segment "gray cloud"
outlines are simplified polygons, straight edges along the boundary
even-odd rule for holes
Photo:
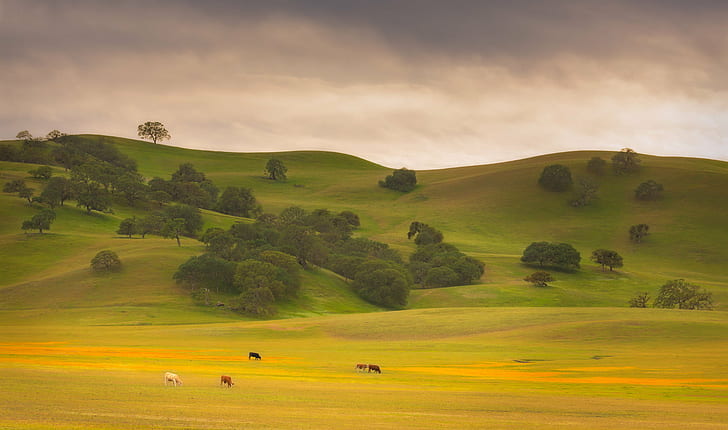
[[[638,2],[554,1],[535,7],[533,2],[337,1],[198,2],[194,1],[114,2],[75,0],[66,1],[0,1],[0,98],[11,101],[0,106],[0,137],[10,138],[23,128],[40,135],[54,128],[70,132],[97,132],[133,137],[138,122],[160,119],[174,135],[170,144],[192,148],[243,151],[322,149],[351,153],[393,167],[431,168],[491,162],[570,149],[618,149],[627,145],[642,152],[728,159],[728,94],[725,84],[728,36],[722,29],[728,10],[722,2]]]

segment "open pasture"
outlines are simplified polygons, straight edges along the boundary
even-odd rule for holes
[[[12,311],[1,314],[3,338],[0,349],[0,428],[198,428],[202,429],[265,428],[279,429],[322,428],[599,428],[728,428],[728,371],[724,365],[728,344],[728,319],[723,312],[688,312],[642,309],[504,308],[497,309],[461,308],[344,315],[287,320],[151,326],[86,326],[45,325],[42,321],[17,321]],[[166,370],[178,373],[185,383],[180,387],[165,386],[161,377]],[[381,365],[382,375],[356,371],[355,365],[362,362]],[[233,376],[234,388],[219,387],[221,374]],[[248,360],[248,351],[260,352],[262,361]]]

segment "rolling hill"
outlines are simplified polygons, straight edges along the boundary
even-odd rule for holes
[[[445,240],[485,262],[487,271],[480,284],[447,288],[411,291],[410,308],[528,306],[625,307],[629,298],[644,290],[654,295],[665,281],[682,277],[713,292],[716,310],[728,310],[728,276],[723,269],[728,258],[728,229],[723,228],[723,215],[728,209],[728,163],[713,160],[641,156],[643,167],[638,174],[617,176],[609,173],[599,179],[599,199],[590,206],[575,209],[567,204],[570,194],[545,191],[536,182],[545,165],[558,163],[568,166],[576,178],[588,176],[585,163],[595,155],[608,160],[613,153],[594,151],[560,153],[497,164],[417,172],[418,188],[406,194],[381,188],[376,183],[393,170],[346,154],[310,151],[274,153],[289,168],[287,182],[266,180],[261,173],[272,153],[229,153],[191,150],[108,136],[86,135],[82,139],[110,143],[138,162],[138,170],[148,179],[159,177],[168,179],[180,163],[191,162],[221,189],[227,186],[251,187],[265,212],[277,213],[284,208],[295,205],[308,209],[351,210],[359,215],[363,224],[356,234],[390,244],[407,256],[415,247],[405,236],[410,222],[418,219],[443,231]],[[235,319],[239,316],[195,305],[184,290],[170,279],[179,264],[203,251],[202,243],[185,238],[181,249],[172,241],[155,237],[127,239],[114,234],[120,220],[142,212],[132,208],[116,206],[113,214],[86,214],[72,203],[62,207],[49,233],[24,235],[19,225],[36,210],[15,195],[2,193],[0,199],[0,259],[5,262],[0,287],[0,309],[47,315],[50,308],[89,319],[112,323],[127,319],[139,324],[167,322],[174,319],[212,321]],[[282,307],[279,316],[289,317],[333,313],[370,312],[380,310],[351,294],[346,283],[326,271],[317,270],[307,273],[301,298]],[[556,279],[548,289],[532,288],[521,279],[536,269],[519,263],[523,249],[533,241],[568,242],[582,254],[582,269],[575,272],[553,272]],[[114,249],[123,258],[124,271],[106,278],[95,277],[88,272],[89,259],[101,249]],[[592,250],[599,248],[614,249],[624,257],[624,267],[607,273],[588,260]],[[632,196],[637,184],[652,178],[666,187],[663,199],[643,203]],[[27,171],[35,166],[21,163],[0,162],[1,182],[23,177],[37,189],[43,185],[28,178]],[[628,227],[642,222],[649,225],[652,234],[639,246],[629,242]],[[205,211],[206,226],[230,226],[237,218]],[[108,312],[109,305],[127,309],[119,315]]]

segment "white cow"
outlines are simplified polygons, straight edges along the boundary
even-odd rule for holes
[[[180,385],[180,387],[183,383],[181,379],[177,374],[170,372],[166,372],[164,375],[164,382],[166,387],[168,382],[172,382],[174,386]]]

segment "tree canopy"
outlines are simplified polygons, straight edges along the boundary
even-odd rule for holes
[[[379,180],[379,186],[403,192],[408,192],[413,190],[417,184],[416,173],[414,170],[410,170],[405,168],[397,169],[390,175],[386,176],[384,180]]]
[[[618,268],[623,266],[623,259],[616,251],[603,249],[598,249],[593,251],[591,256],[591,260],[600,265],[604,271],[607,266],[611,272],[614,268]]]
[[[548,266],[553,267],[557,267],[569,270],[576,269],[580,267],[579,263],[581,258],[579,252],[569,244],[564,243],[534,242],[525,249],[521,258],[522,262],[529,264],[537,263],[540,267]]]
[[[276,158],[272,158],[268,160],[265,169],[265,171],[269,179],[276,180],[286,180],[287,178],[286,174],[288,170],[287,168],[281,160]]]
[[[663,308],[673,308],[693,310],[708,310],[712,309],[712,294],[698,286],[687,282],[683,279],[670,280],[662,286],[653,304],[654,307]]]
[[[524,281],[531,283],[535,286],[540,287],[548,287],[548,282],[552,282],[555,280],[550,273],[543,271],[537,271],[526,277]]]
[[[624,148],[612,157],[612,166],[615,173],[619,175],[624,174],[633,173],[639,170],[641,161],[638,154],[633,150],[629,148]]]
[[[43,230],[48,230],[56,217],[56,214],[53,210],[45,208],[47,209],[42,209],[39,213],[35,214],[30,220],[23,221],[22,226],[22,230],[39,230],[39,233],[43,234]]]
[[[117,254],[110,250],[102,250],[93,257],[91,261],[91,267],[93,271],[98,272],[107,272],[119,270],[121,267],[121,261]]]
[[[640,200],[656,200],[661,196],[664,189],[663,185],[658,183],[651,179],[647,181],[640,184],[635,190],[635,197]]]
[[[638,224],[630,227],[629,232],[630,240],[636,243],[641,243],[645,236],[649,235],[649,226],[646,224]]]
[[[568,190],[572,186],[573,182],[570,169],[568,167],[558,164],[545,166],[538,181],[538,183],[547,190],[559,192]]]
[[[138,126],[138,136],[144,139],[151,139],[155,145],[158,141],[171,138],[169,132],[165,129],[163,124],[159,122],[154,122],[148,121]]]

